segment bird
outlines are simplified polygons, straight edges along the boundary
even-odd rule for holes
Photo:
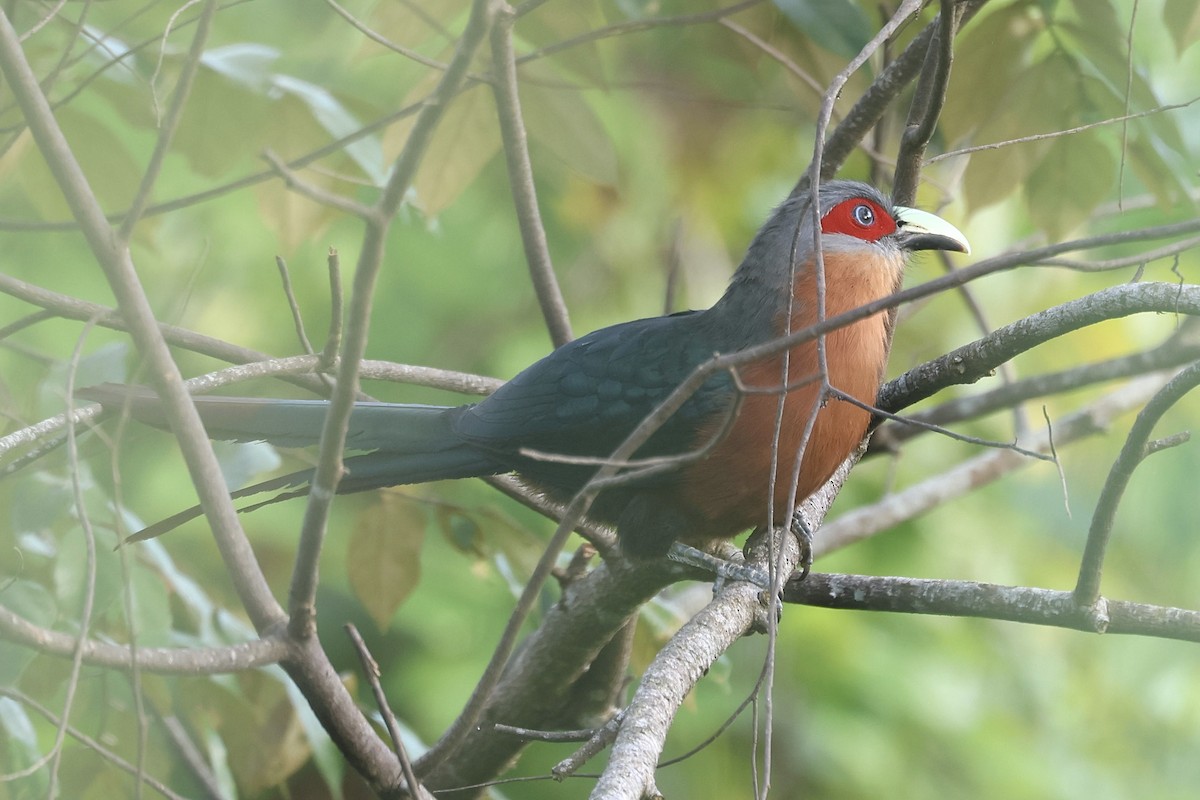
[[[971,252],[966,237],[950,223],[929,212],[895,205],[870,184],[832,179],[819,186],[819,209],[812,215],[809,192],[795,192],[781,203],[754,237],[725,292],[712,307],[614,324],[561,345],[477,403],[452,407],[370,402],[356,403],[350,419],[344,474],[337,491],[345,493],[441,480],[514,473],[528,486],[560,504],[570,501],[638,424],[698,367],[718,354],[733,354],[819,322],[818,273],[812,239],[818,225],[824,268],[824,319],[884,298],[899,289],[908,255],[923,250]],[[824,351],[831,394],[823,392],[818,344],[812,339],[731,370],[715,371],[636,451],[634,459],[660,459],[662,466],[600,491],[587,513],[590,519],[615,528],[621,552],[634,560],[664,555],[674,542],[701,545],[789,517],[792,499],[801,501],[823,486],[866,435],[889,353],[894,315],[882,310],[825,334]],[[326,401],[197,396],[194,401],[211,438],[293,447],[316,444],[328,405]],[[110,410],[127,406],[135,419],[165,427],[166,418],[151,390],[103,384],[78,393]],[[235,498],[282,490],[282,494],[242,510],[307,493],[314,470],[306,469],[237,490]],[[201,513],[197,506],[146,528],[126,541],[152,538]],[[793,496],[791,475],[797,466],[799,479]]]

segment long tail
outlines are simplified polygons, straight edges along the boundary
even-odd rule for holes
[[[339,484],[338,493],[351,493],[390,486],[496,474],[508,471],[508,467],[456,436],[452,424],[459,410],[452,407],[379,403],[358,403],[351,412],[346,449],[372,451],[345,459],[347,473]],[[317,443],[329,404],[323,401],[214,397],[193,398],[210,437],[235,441],[264,441],[282,446],[299,447]],[[80,390],[77,395],[114,411],[126,408],[136,420],[157,427],[166,427],[166,418],[156,394],[140,387],[105,384]],[[271,491],[288,490],[271,498],[239,510],[245,512],[279,501],[307,494],[314,469],[306,469],[236,490],[230,496],[240,498]],[[153,524],[125,541],[138,541],[158,536],[201,514],[199,505]]]

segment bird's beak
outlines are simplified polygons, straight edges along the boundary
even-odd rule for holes
[[[928,212],[908,207],[896,206],[894,210],[894,215],[899,227],[898,234],[901,247],[907,250],[950,250],[969,254],[971,252],[969,243],[964,234],[951,224],[940,217]]]

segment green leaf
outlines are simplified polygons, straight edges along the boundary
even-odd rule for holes
[[[139,644],[145,646],[167,646],[172,644],[172,613],[167,590],[165,585],[158,575],[135,561],[130,577],[130,584],[127,589],[130,594],[133,616],[133,630],[136,634]],[[120,603],[120,608],[123,616],[125,609],[125,603]]]
[[[839,55],[850,58],[856,55],[874,34],[874,27],[859,5],[851,0],[774,0],[774,4],[788,19],[795,26],[806,34],[817,44]]]
[[[1028,5],[1015,4],[999,9],[969,27],[956,49],[944,111],[938,124],[952,142],[961,143],[973,132],[993,119],[1015,116],[1005,114],[1007,107],[1003,100],[1017,84],[1021,75],[1030,68],[1027,54],[1042,30],[1038,17]],[[975,137],[974,143],[984,143],[993,140]]]
[[[424,516],[414,504],[394,493],[382,492],[377,501],[360,516],[348,544],[347,569],[350,586],[380,629],[386,630],[394,613],[415,588],[420,578],[420,553],[424,541],[426,524]]]
[[[2,760],[5,773],[13,773],[30,766],[40,758],[36,729],[24,708],[12,698],[0,697],[0,730],[4,731],[1,738],[5,743]],[[44,796],[46,786],[47,774],[46,770],[39,770],[15,786],[20,788],[14,796],[18,797],[25,796],[29,797]]]
[[[491,94],[481,86],[463,91],[448,107],[424,155],[414,183],[418,205],[427,215],[435,216],[448,207],[475,179],[484,167],[499,150],[501,144]],[[394,126],[394,132],[388,138],[397,154],[405,143],[413,120],[409,119],[403,126]],[[412,102],[426,90],[423,85],[404,102]],[[397,141],[394,134],[402,134],[403,139]]]
[[[1163,17],[1166,29],[1172,35],[1177,57],[1200,39],[1200,4],[1193,0],[1165,0],[1163,11]]]
[[[57,605],[55,599],[45,587],[38,583],[23,579],[5,579],[2,585],[4,608],[38,627],[51,628],[57,615]],[[29,648],[8,644],[0,648],[0,685],[15,686],[23,672],[36,656],[36,651]]]
[[[288,75],[278,74],[272,77],[272,91],[295,97],[309,109],[315,121],[335,139],[344,137],[360,129],[362,124],[332,93],[320,86]],[[345,151],[368,178],[378,185],[382,185],[387,179],[379,138],[373,135],[360,138],[345,146]]]
[[[531,81],[521,85],[522,107],[530,139],[545,147],[570,168],[601,184],[614,185],[617,181],[617,161],[611,138],[582,93],[542,87]]]
[[[1026,190],[1031,215],[1053,240],[1060,238],[1067,232],[1079,226],[1088,218],[1096,206],[1107,197],[1115,183],[1117,163],[1110,150],[1091,131],[1055,140],[1039,164],[1031,173]]]

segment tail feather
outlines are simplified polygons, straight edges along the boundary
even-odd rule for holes
[[[346,472],[337,489],[342,494],[405,484],[499,474],[509,470],[508,466],[462,440],[454,431],[453,422],[460,409],[451,407],[359,402],[352,411],[347,440],[347,449],[371,451],[344,459]],[[265,441],[282,446],[303,446],[317,443],[329,404],[323,401],[285,400],[215,397],[198,397],[194,400],[210,437],[238,441]],[[158,396],[143,388],[105,384],[81,390],[78,395],[112,409],[128,408],[135,419],[158,428],[167,426]],[[305,469],[232,491],[235,499],[279,490],[283,493],[238,510],[244,512],[287,499],[307,495],[314,469]],[[145,528],[124,540],[131,542],[157,537],[202,514],[199,506],[194,506]]]
[[[318,442],[329,405],[327,401],[197,396],[193,400],[210,437],[233,441],[264,441],[284,447],[310,446]],[[364,402],[355,404],[350,417],[346,448],[353,450],[386,450],[409,453],[434,452],[460,441],[451,428],[458,409],[442,406]],[[158,396],[146,388],[107,383],[79,390],[78,396],[96,402],[111,410],[127,409],[137,421],[159,428],[169,427]]]

